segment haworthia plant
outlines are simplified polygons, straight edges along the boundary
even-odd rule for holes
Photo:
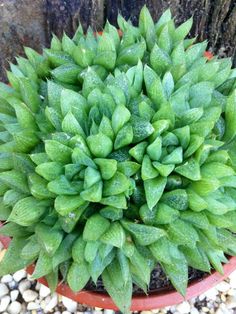
[[[186,37],[192,25],[192,18],[177,28],[168,9],[158,21],[154,23],[147,8],[142,7],[138,28],[119,16],[117,20],[123,36],[118,35],[117,29],[107,22],[102,36],[96,35],[89,29],[85,36],[80,26],[72,40],[65,33],[61,41],[54,35],[49,49],[45,49],[42,55],[29,48],[25,48],[26,58],[17,58],[17,62],[8,73],[9,85],[0,84],[0,219],[7,221],[0,233],[14,237],[9,250],[0,264],[0,276],[35,262],[36,267],[32,277],[46,276],[53,290],[57,282],[57,275],[67,281],[72,290],[77,291],[85,287],[90,278],[95,282],[102,275],[105,287],[121,311],[128,312],[132,294],[132,283],[136,283],[146,292],[150,279],[150,274],[156,264],[160,263],[175,288],[184,295],[186,291],[189,266],[208,272],[212,267],[222,272],[222,263],[226,261],[224,254],[236,256],[236,76],[230,60],[214,57],[209,61],[204,55],[207,43],[197,43]]]

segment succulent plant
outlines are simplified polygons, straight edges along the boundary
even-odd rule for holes
[[[185,39],[192,25],[192,18],[176,28],[169,9],[165,12],[155,25],[148,10],[145,6],[141,11],[138,28],[119,16],[118,23],[123,34],[120,38],[116,28],[107,22],[102,35],[95,35],[90,28],[85,36],[80,25],[72,40],[65,33],[61,41],[54,35],[49,49],[44,49],[42,56],[30,48],[24,48],[27,58],[17,57],[17,65],[10,64],[11,71],[6,72],[11,86],[0,83],[0,219],[6,221],[0,232],[13,238],[0,267],[0,275],[15,271],[35,262],[34,279],[45,275],[52,290],[57,286],[58,278],[65,280],[74,292],[83,289],[91,277],[95,284],[100,274],[107,291],[121,310],[126,313],[130,307],[133,282],[147,292],[151,272],[159,262],[175,288],[184,296],[188,280],[188,266],[207,272],[213,268],[223,273],[222,263],[227,262],[227,255],[236,255],[236,152],[236,70],[231,68],[231,59],[206,58],[204,54],[208,42],[195,43],[195,39]]]

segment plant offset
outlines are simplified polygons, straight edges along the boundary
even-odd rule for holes
[[[119,16],[118,23],[123,35],[119,37],[117,29],[107,22],[102,36],[95,36],[90,28],[85,36],[80,26],[72,40],[64,34],[62,41],[54,36],[50,47],[41,55],[29,48],[25,48],[27,59],[18,56],[16,65],[11,64],[11,72],[7,73],[11,87],[0,83],[0,219],[8,221],[1,230],[1,234],[13,237],[9,248],[0,266],[0,276],[15,271],[35,262],[34,278],[46,277],[53,291],[61,279],[65,280],[74,292],[83,289],[91,277],[95,284],[100,274],[107,291],[121,310],[126,313],[130,308],[133,282],[147,292],[151,272],[159,262],[175,288],[184,296],[188,279],[188,266],[207,272],[213,267],[219,272],[223,272],[222,263],[227,262],[225,255],[236,255],[236,184],[236,96],[235,69],[231,70],[231,61],[227,59],[220,60],[215,57],[209,61],[204,55],[207,43],[194,43],[196,39],[185,39],[192,25],[192,18],[176,28],[168,9],[155,25],[146,7],[140,13],[139,28]]]

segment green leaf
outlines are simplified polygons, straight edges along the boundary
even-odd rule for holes
[[[184,153],[184,157],[187,158],[194,154],[203,143],[204,142],[204,138],[197,135],[191,135],[190,142],[190,143],[187,149]]]
[[[154,129],[151,123],[133,114],[130,120],[133,130],[133,143],[136,143],[141,141],[145,139],[151,135],[154,131]]]
[[[137,249],[136,250],[135,248],[134,253],[130,259],[130,269],[132,274],[134,274],[142,281],[147,285],[148,285],[150,281],[150,277],[151,271],[150,266],[148,263],[148,259],[141,255]]]
[[[156,225],[163,224],[167,224],[171,223],[176,220],[179,216],[179,211],[163,203],[159,203],[156,208],[156,210],[154,218],[154,224]]]
[[[126,161],[118,163],[118,171],[123,173],[125,176],[130,177],[137,173],[140,168],[140,165],[138,163],[131,161]]]
[[[109,221],[103,217],[99,214],[94,214],[88,219],[85,225],[83,233],[83,239],[87,241],[95,241],[99,239],[108,229],[110,225]]]
[[[122,209],[126,209],[127,207],[127,203],[126,199],[125,194],[122,193],[122,194],[110,196],[102,199],[100,202],[101,204],[111,206]]]
[[[20,89],[22,98],[24,102],[29,108],[32,112],[36,113],[38,110],[41,103],[39,96],[37,92],[32,86],[30,80],[25,78],[22,78],[19,80],[20,84]]]
[[[192,17],[178,27],[175,31],[174,34],[174,41],[177,42],[183,40],[188,34],[192,27],[193,22],[193,18]]]
[[[58,142],[59,141],[51,140],[46,140],[45,143],[45,150],[47,154],[51,160],[60,163],[70,163],[71,159],[72,149],[63,144]]]
[[[20,192],[27,194],[29,193],[29,190],[27,182],[26,177],[24,174],[19,171],[15,170],[13,170],[9,171],[0,173],[0,181],[5,184],[11,188],[15,189]]]
[[[209,222],[205,213],[203,212],[196,212],[188,210],[181,212],[181,219],[192,224],[198,228],[201,229],[208,229],[209,227]]]
[[[98,253],[98,250],[101,244],[101,242],[97,241],[89,241],[86,243],[84,255],[85,259],[88,263],[91,263],[95,258]]]
[[[54,67],[57,67],[61,65],[69,63],[73,63],[73,60],[70,55],[66,52],[59,51],[51,49],[44,49],[44,51],[50,62]]]
[[[114,147],[116,151],[118,149],[124,147],[132,143],[133,139],[133,130],[131,125],[129,124],[127,124],[121,128],[117,134],[116,139],[115,137]]]
[[[106,268],[104,272],[102,274],[102,279],[105,287],[108,293],[112,298],[121,311],[126,314],[129,313],[130,305],[131,307],[132,291],[132,280],[130,274],[129,276],[125,282],[124,282],[121,271],[118,271],[116,266],[112,266],[114,265],[112,263],[110,266]],[[116,276],[113,275],[116,274]]]
[[[14,190],[9,190],[4,194],[3,199],[3,204],[7,206],[13,206],[21,199],[26,197],[26,195],[21,193],[22,192],[18,192]]]
[[[155,168],[156,169],[157,169],[160,175],[164,177],[168,177],[173,170],[174,170],[175,166],[176,165],[164,165],[156,161],[155,161],[152,163]]]
[[[203,107],[203,108],[207,107],[210,103],[212,98],[212,94],[214,89],[214,86],[212,82],[203,81],[193,85],[190,89],[190,104],[191,108],[199,107]]]
[[[210,272],[211,267],[208,259],[204,251],[196,246],[196,247],[189,248],[191,247],[182,247],[181,250],[184,254],[187,261],[189,265],[190,266],[196,269],[198,269],[205,272]]]
[[[162,152],[162,141],[160,137],[157,137],[154,142],[149,145],[148,144],[147,151],[147,152],[149,156],[152,160],[158,161],[160,159]]]
[[[129,150],[129,154],[136,160],[140,163],[142,162],[145,152],[146,148],[148,145],[148,143],[146,142],[142,142],[138,144]]]
[[[72,247],[74,243],[78,236],[74,233],[71,233],[66,236],[65,237],[60,244],[60,245],[54,255],[52,260],[53,268],[54,269],[56,269],[58,265],[62,263],[71,258],[72,254]]]
[[[169,69],[172,63],[170,58],[168,54],[158,46],[155,44],[150,54],[150,62],[151,66],[155,71],[158,75],[160,75],[166,71],[168,69]]]
[[[83,182],[79,181],[75,182],[71,182],[67,180],[67,178],[63,175],[59,176],[54,180],[48,183],[47,187],[49,191],[58,195],[75,195],[79,193],[83,190]]]
[[[112,127],[115,133],[116,135],[120,129],[128,122],[131,116],[130,111],[123,105],[117,105],[115,109],[112,116]]]
[[[123,213],[122,209],[110,206],[107,206],[103,208],[100,211],[100,213],[103,217],[108,219],[112,221],[119,220],[123,217]]]
[[[185,190],[183,189],[177,189],[172,191],[164,193],[163,198],[162,196],[162,201],[169,206],[175,209],[180,210],[186,210],[188,206],[188,196]]]
[[[232,94],[227,98],[227,102],[225,112],[226,129],[225,132],[223,139],[225,142],[229,142],[235,137],[236,133],[236,91],[234,90]]]
[[[96,135],[91,135],[88,137],[87,138],[87,142],[90,150],[92,154],[96,157],[104,158],[106,157],[112,152],[113,144],[110,138],[105,135],[101,133],[100,133]]]
[[[107,244],[120,248],[124,245],[126,236],[123,228],[120,224],[119,222],[116,222],[112,223],[107,231],[101,236],[100,241]]]
[[[82,208],[87,205],[87,202],[83,200],[80,196],[81,195],[69,196],[64,195],[60,195],[56,197],[54,206],[55,206],[56,211],[61,215],[64,216],[68,214],[72,211],[76,209],[78,210]]]
[[[146,47],[146,43],[144,39],[142,37],[140,41],[141,42],[138,42],[123,48],[119,53],[117,59],[116,65],[120,65],[127,64],[131,66],[137,64],[140,59],[141,61],[143,57],[145,52]]]
[[[96,168],[96,166],[93,160],[85,153],[81,147],[75,147],[72,154],[72,159],[73,163],[78,164],[82,166],[82,165],[91,167]]]
[[[150,179],[156,178],[158,176],[158,172],[155,168],[151,161],[151,160],[148,155],[145,155],[143,159],[141,171],[141,176],[143,181]]]
[[[28,177],[28,180],[31,193],[36,199],[47,199],[52,198],[55,196],[51,191],[47,189],[47,181],[35,173],[31,173]]]
[[[179,166],[175,168],[175,172],[176,172],[185,177],[191,180],[196,181],[200,180],[201,178],[200,167],[198,163],[194,158],[187,160],[184,164]]]
[[[51,256],[53,256],[61,243],[61,242],[63,238],[63,234],[60,230],[56,229],[53,229],[45,224],[41,223],[38,223],[35,229],[35,233],[37,237],[39,242],[47,253],[48,254]]]
[[[146,196],[148,207],[151,209],[157,204],[161,197],[163,193],[167,182],[166,178],[160,177],[162,178],[157,178],[145,180],[144,183],[145,194]]]
[[[31,276],[32,279],[37,279],[42,277],[52,272],[53,271],[52,262],[52,258],[47,254],[43,251],[41,251],[38,258],[33,274]]]
[[[21,258],[25,260],[32,260],[36,259],[39,255],[41,248],[39,244],[35,235],[33,235],[33,236],[29,238],[29,240],[26,245],[22,248],[20,255]]]
[[[210,178],[214,177],[216,178],[220,178],[228,176],[232,176],[235,175],[235,171],[229,166],[223,164],[219,162],[210,162],[205,164],[201,167],[201,171],[203,178]]]
[[[128,190],[129,189],[130,183],[129,179],[122,173],[117,171],[114,176],[110,179],[104,182],[103,195],[106,196],[116,195],[124,192]]]
[[[162,265],[165,273],[169,277],[171,282],[177,291],[181,293],[184,297],[186,295],[186,291],[188,282],[188,265],[183,255],[182,259],[175,259],[173,264],[164,264]]]
[[[45,213],[47,204],[42,201],[41,202],[33,197],[27,197],[18,201],[15,205],[8,220],[16,223],[23,226],[29,226],[37,222],[43,215]]]
[[[200,179],[202,180],[194,182],[191,185],[191,187],[195,192],[201,196],[203,196],[207,195],[212,192],[216,191],[220,186],[220,183],[218,179],[214,178],[210,177],[212,178],[207,177],[209,178]]]
[[[94,159],[94,161],[99,167],[101,174],[101,175],[104,180],[108,180],[112,178],[114,175],[117,169],[117,161],[113,159],[109,159],[98,158]]]
[[[32,261],[33,260],[24,260],[20,258],[16,258],[17,256],[19,257],[21,252],[21,251],[26,244],[26,239],[18,238],[19,239],[13,238],[15,239],[12,239],[6,253],[0,263],[0,276],[2,276],[15,272],[24,268],[29,265]]]
[[[73,261],[79,264],[84,262],[84,254],[86,243],[83,239],[83,237],[81,236],[76,239],[77,240],[73,243],[72,250],[72,255]]]
[[[85,262],[77,264],[75,261],[70,267],[67,276],[67,280],[70,288],[75,292],[77,292],[84,288],[84,287],[87,283],[89,280],[90,276],[87,265]]]
[[[80,135],[84,138],[86,137],[85,133],[79,122],[77,120],[73,114],[74,113],[68,112],[64,118],[62,122],[62,130],[67,133],[69,133],[75,135]]]
[[[100,181],[96,183],[89,188],[81,192],[80,195],[85,201],[94,202],[100,202],[102,198],[102,195],[103,183],[104,182]]]
[[[180,219],[178,219],[169,225],[168,232],[167,230],[170,240],[179,245],[185,245],[190,247],[194,247],[199,239],[198,234],[195,229],[192,225]]]
[[[144,71],[144,80],[147,92],[147,94],[149,97],[155,104],[157,108],[161,105],[160,104],[166,101],[165,93],[164,91],[160,77],[149,67],[146,65],[145,64]]]
[[[168,53],[170,53],[170,52],[172,48],[172,40],[170,35],[169,30],[168,24],[166,24],[162,29],[161,31],[157,43],[158,41],[158,46],[162,49]]]
[[[72,63],[69,63],[61,65],[50,71],[52,76],[55,80],[63,83],[72,84],[76,84],[78,81],[78,76],[82,70],[82,68]]]
[[[183,151],[182,147],[178,147],[172,151],[169,155],[165,156],[161,162],[164,164],[181,164],[183,161]]]
[[[149,245],[165,235],[166,234],[164,230],[156,227],[148,226],[127,221],[128,220],[121,220],[121,223],[124,228],[134,236],[137,241],[137,243],[144,246]]]
[[[189,189],[191,188],[187,189],[188,198],[189,208],[196,212],[202,211],[203,210],[207,208],[207,202],[195,192],[191,189]]]
[[[41,176],[46,179],[46,180],[51,181],[55,179],[60,175],[63,173],[63,169],[62,164],[61,164],[57,162],[47,162],[45,163],[40,163],[35,169],[36,172]]]

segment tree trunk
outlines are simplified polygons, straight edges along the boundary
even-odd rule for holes
[[[48,46],[51,38],[51,33],[61,36],[64,30],[68,35],[72,35],[80,20],[85,30],[89,25],[95,30],[101,30],[107,17],[112,24],[116,25],[116,19],[119,11],[126,19],[131,19],[134,24],[138,24],[138,17],[140,10],[145,3],[149,9],[154,19],[157,20],[164,10],[170,6],[173,15],[177,24],[182,22],[191,16],[194,18],[194,25],[190,35],[197,36],[199,40],[207,39],[209,42],[209,49],[220,56],[224,57],[228,56],[233,58],[234,64],[236,63],[236,11],[235,0],[123,0],[72,0],[68,1],[58,0],[0,0],[0,80],[6,80],[5,68],[8,68],[8,61],[14,61],[15,56],[23,54],[23,46],[29,46],[41,52],[43,46]]]

